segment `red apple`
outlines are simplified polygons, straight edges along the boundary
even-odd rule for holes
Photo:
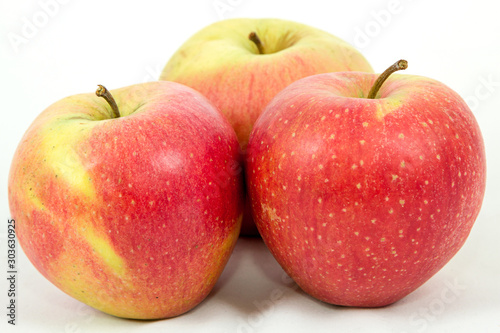
[[[162,72],[160,79],[178,82],[189,86],[199,91],[217,106],[230,122],[237,134],[242,150],[246,149],[250,132],[254,123],[265,107],[276,94],[291,83],[299,79],[313,74],[352,70],[368,72],[372,72],[372,68],[364,57],[353,47],[343,40],[324,31],[296,22],[277,19],[243,19],[239,18],[220,21],[206,27],[195,34],[181,46],[168,62]],[[249,213],[245,214],[242,227],[242,235],[258,235]]]
[[[11,213],[16,222],[16,234],[27,257],[44,276],[63,291],[90,306],[115,316],[140,319],[152,319],[176,316],[190,310],[207,296],[224,268],[239,234],[243,203],[242,177],[231,171],[239,161],[239,145],[233,129],[220,112],[200,94],[192,89],[173,82],[152,82],[114,90],[111,95],[105,88],[98,91],[104,99],[92,94],[82,94],[66,98],[50,106],[30,126],[19,145],[12,162],[9,179],[9,197]]]
[[[356,72],[322,74],[301,79],[283,90],[272,100],[256,123],[250,137],[246,173],[254,219],[266,244],[278,262],[305,292],[325,302],[347,306],[376,307],[391,304],[413,291],[435,274],[454,256],[464,243],[480,210],[485,188],[486,167],[483,140],[476,120],[464,101],[453,91],[442,83],[423,77],[407,75],[393,75],[379,88],[385,77],[405,62],[400,61],[377,79],[378,75]],[[366,97],[372,86],[371,96]]]

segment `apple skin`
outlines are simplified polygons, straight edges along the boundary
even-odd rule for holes
[[[122,114],[113,120],[111,108],[104,99],[92,94],[83,94],[65,98],[46,109],[30,126],[18,147],[12,162],[9,178],[9,198],[11,213],[16,222],[16,235],[27,257],[46,278],[67,294],[95,308],[114,316],[138,319],[156,319],[177,316],[193,308],[207,296],[224,268],[239,235],[244,201],[242,175],[228,171],[240,162],[239,145],[234,131],[219,111],[200,94],[192,89],[173,82],[152,82],[111,91]]]
[[[270,103],[254,126],[247,149],[246,174],[254,220],[265,243],[281,266],[307,294],[325,302],[342,306],[379,307],[393,303],[412,292],[439,271],[457,252],[465,242],[480,210],[485,189],[486,167],[484,146],[479,127],[472,113],[460,96],[443,84],[427,78],[408,75],[392,75],[383,85],[375,99],[364,99],[378,76],[373,74],[347,72],[316,75],[297,81],[278,94]]]
[[[221,110],[236,131],[242,150],[245,151],[252,126],[267,105],[275,95],[291,83],[308,75],[341,71],[354,71],[373,72],[369,63],[357,50],[346,42],[324,31],[302,24],[291,21],[276,19],[243,19],[239,18],[220,21],[206,27],[195,34],[180,47],[167,63],[160,76],[160,80],[167,80],[182,83],[199,91]],[[257,232],[249,214],[245,214],[242,229],[242,235],[256,235]],[[256,45],[248,37],[251,32],[256,32],[263,44],[265,54],[260,54]]]

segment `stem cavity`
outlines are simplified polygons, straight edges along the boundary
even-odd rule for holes
[[[259,52],[259,54],[264,54],[263,46],[264,48],[264,46],[262,42],[256,33],[257,32],[251,32],[248,37],[257,47]]]
[[[381,74],[379,76],[373,85],[369,93],[367,98],[370,99],[374,99],[382,85],[391,74],[399,70],[403,70],[407,68],[409,63],[405,60],[400,60],[398,61],[388,68]]]
[[[96,95],[105,99],[110,106],[113,112],[114,116],[114,118],[119,118],[120,116],[119,110],[117,105],[113,97],[109,91],[102,85],[98,85],[98,89],[96,91]]]

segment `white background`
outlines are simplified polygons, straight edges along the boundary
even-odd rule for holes
[[[50,15],[44,13],[43,4],[50,0],[0,1],[0,91],[3,103],[0,137],[0,216],[2,220],[0,252],[0,328],[4,332],[55,332],[282,332],[500,332],[500,243],[499,239],[500,161],[500,33],[499,6],[497,1],[431,1],[424,0],[330,1],[214,0],[192,1],[103,1],[63,0]],[[488,165],[488,183],[482,211],[464,247],[439,273],[411,295],[391,306],[379,309],[356,309],[331,306],[312,299],[291,283],[259,239],[240,239],[227,267],[210,296],[195,309],[177,318],[148,322],[118,319],[96,311],[67,296],[44,279],[33,267],[19,249],[18,308],[17,327],[7,325],[7,265],[6,226],[9,215],[7,192],[7,175],[14,151],[24,132],[35,117],[50,104],[68,95],[94,91],[99,82],[111,89],[156,79],[164,64],[182,42],[204,26],[221,19],[237,17],[274,17],[302,22],[330,32],[355,45],[368,59],[376,71],[380,72],[400,57],[410,61],[406,73],[427,76],[443,82],[455,90],[468,102],[480,125],[485,141]],[[40,25],[36,31],[22,34],[26,21]],[[15,48],[9,40],[14,34],[27,39]],[[392,7],[395,2],[397,10],[388,16],[379,14]],[[218,4],[226,5],[226,11],[215,9]]]

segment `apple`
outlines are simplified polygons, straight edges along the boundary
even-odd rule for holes
[[[408,295],[439,271],[457,252],[465,242],[480,210],[484,194],[486,173],[485,152],[481,133],[473,114],[459,95],[443,84],[428,78],[411,75],[390,75],[393,71],[407,67],[405,61],[399,61],[380,76],[371,73],[351,72],[323,74],[307,77],[288,86],[272,100],[256,123],[250,136],[246,169],[247,183],[255,222],[265,243],[281,266],[307,294],[325,302],[342,306],[375,307],[388,305]]]
[[[301,78],[315,74],[350,70],[372,72],[372,68],[364,57],[353,47],[344,41],[324,31],[299,23],[277,19],[228,19],[209,25],[194,35],[181,46],[168,62],[161,73],[160,80],[167,80],[182,83],[199,91],[218,107],[227,118],[235,130],[243,152],[246,148],[249,134],[254,123],[270,100],[280,91],[291,83]],[[243,220],[242,234],[248,235],[256,234],[256,229],[248,213]]]
[[[241,161],[238,142],[233,129],[221,113],[204,97],[193,89],[171,82],[151,82],[109,91],[102,87],[94,94],[80,94],[60,100],[41,113],[27,130],[15,153],[10,170],[8,193],[11,213],[16,222],[16,234],[25,254],[42,275],[67,294],[103,312],[120,317],[139,319],[156,319],[177,316],[193,308],[207,296],[224,268],[239,235],[244,201],[242,175],[232,171]]]

